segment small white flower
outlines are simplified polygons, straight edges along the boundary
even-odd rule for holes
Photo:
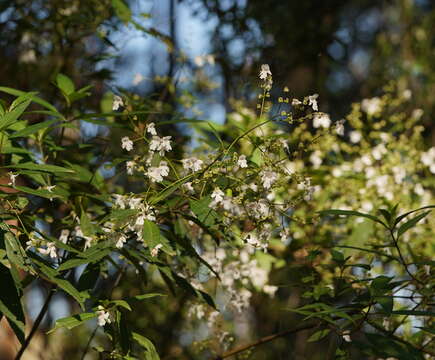
[[[268,64],[263,64],[262,63],[261,68],[259,75],[259,77],[261,80],[265,80],[269,77],[267,76],[272,76],[272,74],[270,68]]]
[[[127,174],[129,175],[133,175],[134,170],[136,163],[133,161],[128,161],[126,162]]]
[[[61,242],[66,244],[67,243],[70,232],[68,229],[63,229],[61,232],[59,239],[60,242],[61,240]]]
[[[185,189],[187,191],[191,193],[194,193],[194,189],[191,182],[185,182],[187,183],[183,184],[183,186]]]
[[[163,181],[163,177],[167,176],[169,173],[169,167],[167,166],[167,162],[163,161],[161,161],[158,167],[152,167],[148,168],[147,172],[147,176],[149,177],[152,182],[161,182]]]
[[[329,115],[325,113],[315,113],[313,119],[313,127],[316,128],[322,127],[323,128],[329,128],[331,123],[331,121]]]
[[[130,139],[130,138],[126,136],[121,139],[121,147],[127,151],[131,151],[133,148],[133,143]]]
[[[317,99],[319,95],[318,94],[315,94],[308,96],[308,105],[311,106],[314,111],[318,111],[318,106]]]
[[[345,342],[350,342],[352,341],[350,336],[350,332],[351,331],[347,330],[343,332],[342,335],[343,340],[347,341]]]
[[[136,86],[137,85],[143,81],[145,79],[143,75],[139,73],[136,73],[133,79],[132,84]]]
[[[291,102],[292,106],[294,106],[301,105],[302,103],[301,101],[295,98],[293,98],[292,100],[292,104]]]
[[[201,170],[203,163],[203,161],[194,157],[189,158],[185,159],[182,160],[183,168],[187,170],[192,170],[190,171],[195,172]]]
[[[163,246],[160,242],[159,244],[158,244],[153,248],[152,248],[150,252],[152,257],[156,257],[158,255],[159,251]]]
[[[54,242],[48,242],[46,246],[46,249],[42,248],[38,248],[38,250],[41,254],[45,255],[49,255],[52,258],[57,258],[57,250]]]
[[[113,99],[112,108],[113,111],[117,111],[119,108],[124,106],[124,105],[123,101],[121,97],[117,95],[114,95]]]
[[[211,196],[214,200],[215,203],[219,203],[223,201],[224,197],[224,192],[218,187],[216,187],[212,193]]]
[[[127,240],[125,236],[121,235],[118,239],[115,246],[118,248],[123,248],[123,247]]]
[[[111,323],[110,314],[109,312],[105,311],[103,307],[99,305],[97,313],[98,315],[97,321],[98,325],[102,327],[105,326],[106,323],[110,324]]]
[[[247,160],[246,161],[246,156],[244,155],[240,155],[237,162],[237,165],[241,167],[242,168],[244,168],[248,167]]]
[[[360,142],[360,141],[362,138],[362,136],[360,132],[356,131],[351,131],[350,134],[350,140],[352,143],[356,143]]]
[[[275,294],[278,289],[278,287],[276,286],[268,285],[264,285],[263,290],[263,292],[271,297],[274,297]]]
[[[149,133],[154,136],[158,135],[157,134],[155,127],[155,123],[153,122],[149,123],[146,127],[147,134],[148,133]]]
[[[344,124],[345,121],[343,119],[341,120],[340,120],[336,122],[336,126],[335,131],[337,135],[343,136],[344,134],[344,129],[345,131]]]
[[[310,162],[314,165],[314,168],[318,168],[322,163],[323,161],[321,157],[322,154],[321,151],[317,150],[311,154],[309,158]]]
[[[274,182],[278,179],[278,174],[272,171],[268,170],[267,171],[263,171],[261,177],[262,184],[265,189],[269,189]]]
[[[14,174],[11,172],[8,173],[8,174],[10,178],[10,183],[9,181],[8,185],[11,186],[15,187],[16,183],[16,179],[19,175],[18,174]]]
[[[171,144],[170,142],[171,136],[161,137],[157,136],[153,136],[153,137],[150,143],[149,148],[151,151],[158,151],[161,156],[164,156],[165,152],[168,152],[172,150]]]
[[[54,185],[50,186],[46,186],[46,190],[51,193],[56,186],[57,185]]]
[[[378,113],[381,109],[382,102],[380,98],[376,97],[369,99],[364,99],[361,104],[361,109],[365,112],[370,116],[372,116]]]

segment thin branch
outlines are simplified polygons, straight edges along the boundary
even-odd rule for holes
[[[262,344],[267,343],[276,339],[282,337],[304,330],[310,329],[318,325],[318,321],[312,320],[314,321],[309,321],[301,324],[293,328],[274,334],[264,337],[252,343],[238,347],[223,354],[215,358],[215,360],[221,360],[232,356],[247,350],[251,348],[256,347]]]
[[[55,293],[55,287],[53,286],[49,291],[49,293],[36,319],[29,334],[25,340],[15,358],[15,360],[20,360],[23,354],[29,345],[33,337],[38,329],[48,310],[51,301],[53,296]]]

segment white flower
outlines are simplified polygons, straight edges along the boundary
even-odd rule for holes
[[[356,131],[351,131],[350,134],[350,141],[353,143],[358,143],[362,138],[362,136],[360,132]]]
[[[45,255],[49,255],[52,258],[57,258],[57,250],[54,242],[48,242],[46,246],[46,249],[42,248],[38,248],[38,250],[41,254]]]
[[[97,322],[100,327],[105,326],[106,323],[110,324],[111,323],[110,314],[109,312],[105,311],[103,307],[99,305],[97,313],[98,315]]]
[[[261,80],[265,80],[269,77],[267,76],[272,76],[272,74],[270,68],[268,64],[263,64],[262,63],[261,68],[259,75],[259,77]]]
[[[248,167],[247,160],[246,161],[246,156],[244,155],[240,155],[237,162],[237,165],[241,167],[242,168],[244,168]]]
[[[121,139],[121,145],[122,149],[124,149],[128,151],[131,151],[133,148],[133,143],[130,139],[130,138],[126,136]]]
[[[343,136],[344,134],[344,129],[345,131],[344,125],[344,121],[343,119],[338,121],[337,120],[335,131],[337,135]]]
[[[380,144],[379,144],[375,147],[374,147],[372,151],[372,155],[375,160],[380,160],[382,157],[387,151],[387,150],[384,144],[382,143]]]
[[[347,330],[343,332],[342,335],[343,340],[347,341],[345,342],[350,342],[352,341],[350,336],[350,332],[351,331]]]
[[[124,105],[123,101],[121,97],[117,95],[114,95],[113,100],[112,106],[112,110],[115,111],[119,109],[119,108],[124,106]]]
[[[147,134],[148,133],[149,133],[154,136],[158,135],[157,134],[155,127],[155,123],[153,122],[149,123],[146,127]]]
[[[224,192],[218,187],[216,187],[212,193],[211,196],[214,200],[215,203],[219,203],[223,201],[224,197]]]
[[[263,292],[272,297],[274,297],[275,294],[278,289],[278,287],[276,286],[268,285],[264,285],[263,290]]]
[[[163,177],[167,176],[169,173],[169,167],[167,166],[167,162],[163,161],[161,161],[158,167],[152,167],[148,168],[147,172],[147,176],[150,178],[151,182],[161,182],[163,181]]]
[[[29,49],[24,51],[20,54],[19,61],[19,62],[26,63],[36,63],[37,59],[36,54],[34,49]]]
[[[136,164],[134,161],[128,161],[126,162],[127,174],[129,175],[133,175],[134,168]]]
[[[293,98],[292,101],[292,106],[294,106],[301,105],[302,103],[301,101],[295,98]]]
[[[139,73],[136,73],[133,79],[132,84],[136,86],[137,85],[143,81],[145,79],[143,75]]]
[[[274,172],[269,170],[265,170],[267,171],[263,171],[261,177],[262,184],[265,189],[269,189],[274,182],[278,179],[278,177],[277,173]]]
[[[156,257],[158,255],[159,251],[163,246],[160,242],[159,244],[158,244],[153,248],[152,248],[150,252],[152,257]]]
[[[161,137],[157,136],[153,136],[153,137],[150,143],[149,148],[151,151],[158,151],[161,156],[164,156],[165,152],[171,151],[172,149],[171,145],[170,140],[172,137],[171,136]]]
[[[310,161],[314,166],[314,168],[318,168],[322,163],[323,161],[321,157],[322,154],[321,151],[317,150],[311,154],[309,159]]]
[[[51,193],[56,186],[57,185],[54,185],[50,186],[46,186],[46,190]]]
[[[127,240],[125,236],[121,235],[118,239],[115,246],[118,248],[123,248],[123,247]]]
[[[70,232],[68,229],[63,229],[61,232],[59,239],[60,242],[61,240],[61,242],[66,244],[67,243]]]
[[[330,127],[331,121],[329,115],[325,113],[315,113],[313,119],[313,127],[316,128],[322,127],[324,128],[328,128]]]
[[[361,104],[361,109],[365,112],[370,116],[372,116],[376,114],[381,110],[381,106],[382,102],[380,98],[376,97],[369,99],[364,99]]]
[[[187,191],[191,193],[194,193],[194,189],[191,182],[185,182],[187,183],[183,184],[183,186],[185,189]]]
[[[16,183],[16,179],[19,175],[18,174],[14,174],[11,172],[8,173],[8,174],[10,178],[10,183],[9,181],[8,185],[11,186],[15,187]]]
[[[311,106],[314,111],[318,111],[318,108],[317,99],[319,95],[318,94],[315,94],[308,96],[308,105]]]
[[[194,172],[198,171],[202,168],[203,162],[203,161],[194,157],[189,157],[191,158],[184,159],[182,160],[183,168],[187,170],[192,170],[192,172]]]

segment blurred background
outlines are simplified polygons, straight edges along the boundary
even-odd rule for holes
[[[367,97],[380,96],[391,82],[401,92],[409,90],[413,108],[422,109],[423,141],[429,146],[435,144],[435,125],[432,119],[435,111],[435,2],[430,0],[315,0],[293,1],[271,0],[128,0],[130,10],[114,6],[111,0],[0,0],[0,85],[27,91],[38,91],[48,101],[55,104],[59,101],[56,88],[50,83],[58,72],[68,74],[78,87],[93,84],[92,97],[80,104],[84,111],[99,111],[109,92],[125,91],[138,94],[168,109],[182,112],[186,115],[225,124],[229,113],[234,111],[239,101],[256,108],[259,66],[264,63],[270,64],[274,80],[274,91],[279,93],[287,86],[291,97],[300,98],[315,93],[319,94],[320,110],[329,113],[334,121],[342,118],[351,111],[352,103]],[[170,299],[151,301],[142,309],[144,317],[137,322],[162,351],[161,359],[193,359],[202,358],[183,347],[206,337],[206,329],[200,327],[186,333],[180,310],[185,304]],[[264,310],[263,298],[253,300],[253,309],[247,316],[238,319],[239,327],[249,327],[245,338],[255,338],[285,329],[292,316]],[[288,354],[288,344],[284,338],[258,352],[254,359],[313,359],[322,358],[307,355],[303,333],[302,340],[294,339],[295,348],[292,357]],[[56,345],[61,346],[62,359],[75,359],[89,329],[81,329],[73,339],[65,335]],[[44,321],[42,331],[51,327],[55,319],[69,314],[72,306],[66,298],[60,297],[53,302],[49,315]],[[28,313],[31,318],[35,318],[45,298],[44,285],[33,286],[29,296]],[[104,133],[104,129],[97,125],[81,124],[80,132],[72,135],[72,140],[79,141]],[[41,333],[27,359],[52,359],[43,354],[48,338]],[[9,360],[7,346],[12,340],[3,332],[4,351],[0,351],[0,359]],[[283,291],[279,295],[287,301],[293,301],[300,295]],[[175,134],[177,129],[168,127],[166,132]],[[126,280],[125,289],[134,286]]]

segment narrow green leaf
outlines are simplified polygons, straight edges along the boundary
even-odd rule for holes
[[[408,230],[415,226],[418,222],[427,216],[431,211],[432,210],[430,210],[420,214],[409,220],[400,226],[398,230],[397,236],[399,237]]]
[[[329,210],[324,210],[319,212],[321,216],[326,215],[334,215],[351,216],[364,217],[369,219],[382,225],[387,228],[389,227],[378,218],[372,215],[359,212],[355,211],[345,210],[335,209],[331,209]]]
[[[0,263],[0,282],[1,286],[0,297],[0,315],[3,314],[7,318],[17,337],[22,344],[25,338],[25,319],[19,294],[12,276],[9,269]]]
[[[32,170],[41,172],[58,173],[73,173],[74,171],[70,169],[66,169],[66,168],[54,165],[42,164],[38,164],[30,162],[26,162],[28,163],[22,163],[5,166],[8,168],[24,169],[28,170]]]
[[[91,312],[87,312],[85,313],[77,314],[70,317],[63,318],[56,321],[55,323],[55,327],[48,332],[47,334],[51,333],[61,328],[66,328],[70,330],[80,325],[89,320],[98,317],[97,313]]]
[[[18,120],[18,119],[29,105],[31,103],[31,99],[30,99],[28,94],[24,95],[23,94],[23,98],[17,98],[16,101],[18,100],[17,104],[13,109],[1,116],[0,117],[0,131],[7,128],[12,124]]]
[[[132,14],[130,9],[123,0],[112,0],[112,5],[118,18],[124,22],[124,23],[128,23],[131,19]]]
[[[75,87],[74,84],[71,79],[67,76],[63,74],[59,73],[56,78],[56,83],[59,89],[67,96],[71,94],[75,91]]]
[[[322,339],[327,336],[330,332],[330,329],[321,329],[323,330],[319,330],[314,333],[308,338],[307,342],[313,342],[318,341]]]
[[[147,360],[160,360],[160,358],[156,350],[154,345],[150,340],[143,336],[133,331],[132,335],[134,340],[138,342],[142,347],[146,349],[145,358]]]
[[[34,94],[32,96],[32,101],[39,104],[52,111],[58,114],[59,114],[57,110],[54,106],[50,104],[46,101],[39,97]],[[10,95],[21,96],[26,94],[26,92],[19,90],[7,87],[0,87],[0,91],[3,92],[10,94]]]
[[[10,135],[9,138],[25,137],[41,130],[49,127],[57,121],[53,119],[54,120],[49,120],[32,125],[25,128]]]

